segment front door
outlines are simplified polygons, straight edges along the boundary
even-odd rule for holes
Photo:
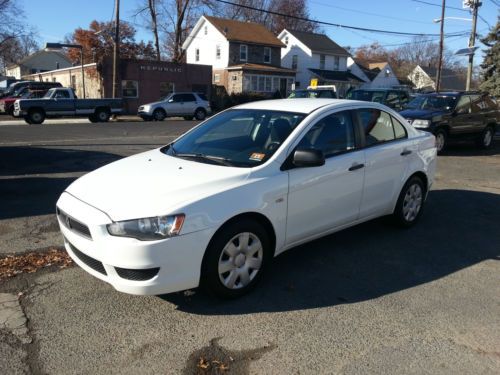
[[[364,175],[364,151],[357,149],[358,143],[354,135],[353,123],[350,111],[341,111],[326,116],[315,123],[301,140],[296,148],[314,148],[322,150],[326,159],[325,164],[319,167],[295,168],[288,170],[289,178],[288,212],[286,241],[288,246],[300,242],[305,239],[328,231],[332,229],[355,221],[358,217],[362,194]]]
[[[287,96],[287,79],[285,78],[280,78],[280,93],[282,98],[286,98]]]

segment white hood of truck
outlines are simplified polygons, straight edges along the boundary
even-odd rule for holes
[[[167,156],[157,149],[117,161],[100,168],[83,176],[70,185],[66,191],[75,197],[104,212],[114,221],[126,220],[147,217],[151,217],[169,214],[183,205],[239,184],[245,180],[249,174],[249,169],[229,167],[203,163]]]

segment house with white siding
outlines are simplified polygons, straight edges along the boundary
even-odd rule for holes
[[[201,16],[184,43],[183,48],[186,52],[186,63],[193,64],[211,65],[213,70],[213,85],[224,86],[228,94],[246,92],[257,92],[271,96],[278,90],[283,97],[288,94],[295,79],[295,70],[281,67],[281,49],[286,46],[261,24],[207,16]]]
[[[68,68],[72,66],[71,60],[65,55],[56,51],[44,50],[40,50],[26,57],[17,63],[6,67],[6,75],[15,77],[16,79],[20,79],[25,76],[33,74],[45,72],[58,69]]]
[[[360,87],[364,89],[387,88],[399,87],[400,83],[394,71],[388,62],[373,62],[363,63],[351,57],[349,57],[347,61],[348,67],[352,74],[353,74],[360,78],[364,82]]]
[[[358,77],[347,70],[347,60],[350,55],[347,51],[332,40],[327,36],[322,34],[284,29],[277,37],[286,47],[281,50],[281,60],[283,66],[297,71],[295,83],[295,88],[307,88],[310,84],[311,79],[316,78],[319,85],[336,85],[338,93],[342,96],[350,87],[356,87],[364,82]]]

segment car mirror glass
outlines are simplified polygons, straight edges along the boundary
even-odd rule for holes
[[[312,148],[298,148],[294,153],[292,163],[297,167],[312,167],[321,166],[325,164],[325,158],[323,152],[320,150]]]

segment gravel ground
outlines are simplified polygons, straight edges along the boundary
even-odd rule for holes
[[[396,229],[384,219],[375,220],[296,248],[278,257],[272,271],[252,294],[236,301],[216,301],[198,290],[162,296],[139,297],[122,294],[76,267],[62,270],[48,269],[0,283],[0,293],[23,294],[18,300],[28,320],[27,327],[31,342],[25,343],[10,331],[0,327],[0,373],[9,373],[176,374],[216,373],[243,374],[480,374],[499,374],[500,367],[500,234],[498,230],[500,199],[500,147],[481,153],[467,144],[452,148],[438,160],[438,175],[420,223],[409,231]],[[62,244],[52,215],[55,200],[68,183],[80,175],[112,160],[164,144],[195,123],[168,121],[161,124],[72,125],[26,128],[4,126],[0,131],[0,253],[13,253]]]

